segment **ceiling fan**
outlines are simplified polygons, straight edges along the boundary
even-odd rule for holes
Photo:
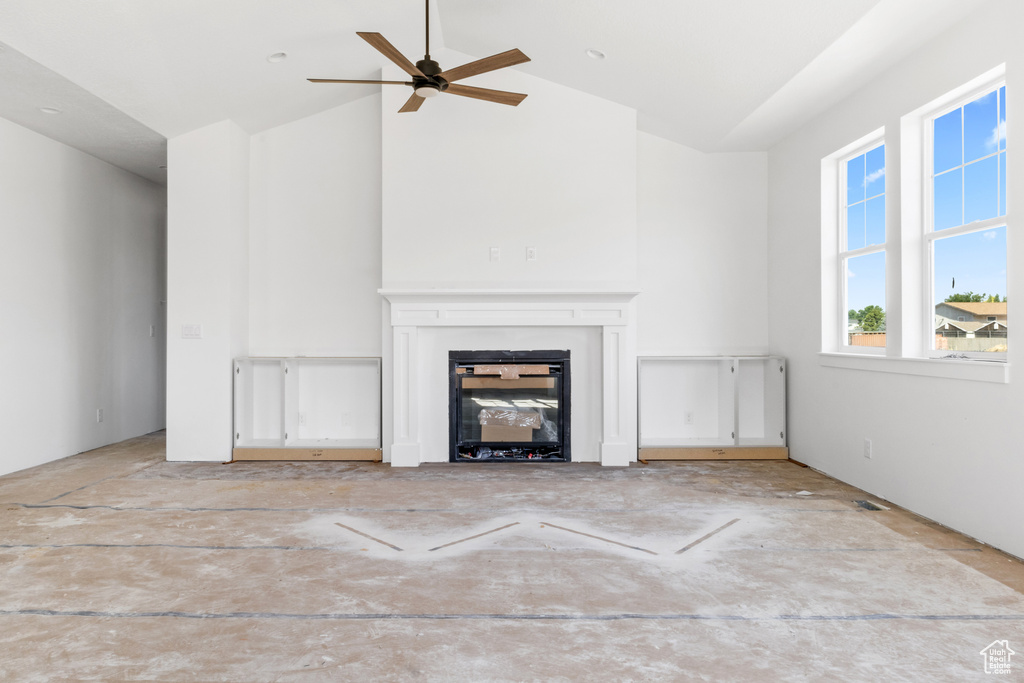
[[[510,66],[530,61],[528,57],[518,49],[514,49],[443,71],[438,63],[429,57],[429,0],[425,0],[426,8],[426,53],[423,59],[414,64],[406,58],[387,40],[378,32],[356,32],[359,36],[412,77],[412,81],[356,80],[334,79],[306,79],[315,83],[395,84],[412,86],[414,90],[412,95],[398,113],[416,112],[427,98],[438,96],[441,92],[513,106],[517,106],[528,95],[456,84],[456,81]]]

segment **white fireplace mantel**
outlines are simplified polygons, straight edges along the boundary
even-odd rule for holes
[[[599,462],[606,466],[626,466],[635,460],[637,451],[636,428],[636,343],[634,299],[638,291],[525,290],[380,289],[389,310],[384,327],[391,327],[390,344],[385,344],[384,367],[390,370],[390,388],[385,384],[385,438],[391,434],[390,459],[392,466],[416,467],[425,461],[424,435],[427,430],[421,428],[418,386],[426,373],[422,365],[419,347],[433,329],[451,327],[493,328],[525,327],[550,329],[586,327],[600,329],[600,344],[601,374],[597,396],[572,396],[573,410],[584,400],[600,401]]]

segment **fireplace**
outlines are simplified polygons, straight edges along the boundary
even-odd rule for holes
[[[570,441],[570,351],[449,351],[449,462],[566,462],[571,460]]]
[[[449,352],[462,349],[570,349],[572,361],[572,463],[592,462],[607,466],[626,466],[637,458],[635,291],[381,289],[385,301],[382,423],[384,459],[396,467],[417,467],[426,462],[450,462]],[[566,421],[570,415],[567,403],[561,411]]]

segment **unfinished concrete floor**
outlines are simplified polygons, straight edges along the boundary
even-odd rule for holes
[[[166,463],[163,435],[157,433],[0,478],[0,681],[210,681],[433,680],[442,681],[619,680],[794,681],[964,681],[985,679],[982,649],[998,639],[1020,652],[1006,680],[1024,680],[1024,566],[1016,560],[898,509],[870,511],[854,501],[875,500],[863,492],[788,462],[665,462],[611,470],[592,465],[439,465],[404,471],[366,463]]]

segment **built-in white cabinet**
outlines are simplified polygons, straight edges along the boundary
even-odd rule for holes
[[[381,363],[379,358],[352,358],[296,357],[288,358],[248,357],[236,359],[234,363],[234,442],[237,460],[240,448],[252,453],[277,449],[307,450],[324,459],[324,449],[380,450],[381,446]]]
[[[733,356],[729,357],[642,357],[638,359],[639,401],[639,444],[641,449],[711,447],[781,447],[786,445],[785,410],[785,358],[772,356]]]

